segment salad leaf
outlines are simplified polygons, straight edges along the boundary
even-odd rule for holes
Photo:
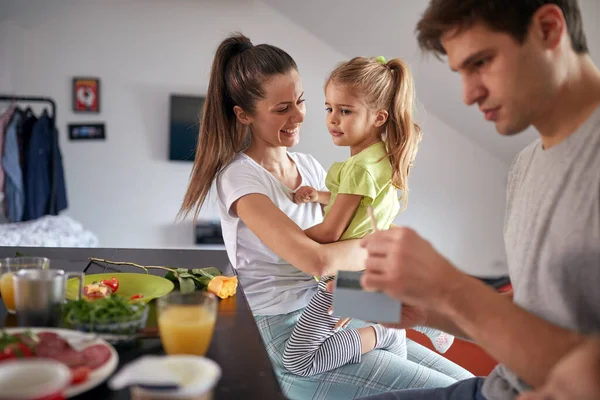
[[[132,320],[141,317],[147,305],[138,303],[131,303],[126,299],[117,295],[111,295],[106,297],[91,301],[83,299],[68,302],[65,306],[65,321],[70,324],[80,323],[89,324],[106,323]]]

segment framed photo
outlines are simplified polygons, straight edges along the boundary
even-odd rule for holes
[[[72,140],[96,139],[100,139],[102,140],[106,138],[105,133],[105,123],[90,123],[86,124],[68,124],[69,139]]]
[[[72,94],[73,98],[73,112],[83,112],[98,113],[100,110],[100,81],[98,78],[76,77],[73,80]]]

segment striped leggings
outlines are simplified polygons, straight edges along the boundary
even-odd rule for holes
[[[306,307],[294,329],[286,345],[283,356],[283,365],[289,372],[306,377],[334,369],[349,363],[359,363],[361,358],[361,340],[357,329],[344,329],[336,331],[333,329],[339,318],[332,316],[328,312],[333,303],[333,294],[326,291],[326,283],[333,278],[321,278],[317,292]]]
[[[349,329],[335,330],[334,328],[339,319],[329,314],[329,310],[333,303],[333,294],[326,291],[326,285],[333,277],[321,278],[317,292],[313,297],[299,319],[286,345],[283,356],[283,365],[289,372],[302,376],[307,377],[329,371],[350,363],[359,363],[361,359],[361,339],[357,329]],[[406,359],[406,343],[398,343],[402,347],[397,352]]]
[[[290,338],[287,343],[283,355],[283,366],[290,372],[300,376],[307,377],[329,371],[350,363],[361,363],[361,339],[357,329],[349,329],[335,330],[334,328],[339,319],[329,314],[329,310],[333,303],[333,294],[326,291],[326,284],[335,277],[325,277],[320,280],[318,289],[301,316],[294,328]],[[406,359],[407,351],[405,335],[404,341],[395,345],[394,354]],[[441,332],[432,328],[422,327],[415,327],[416,330],[427,335],[433,341]]]

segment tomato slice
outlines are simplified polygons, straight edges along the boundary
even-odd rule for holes
[[[141,294],[134,294],[136,295],[131,296],[130,301],[141,299],[143,298],[143,295]]]
[[[0,354],[0,360],[33,357],[33,353],[30,347],[25,344],[20,342],[12,343],[5,346]]]
[[[101,283],[111,288],[112,292],[114,293],[118,290],[119,286],[119,282],[118,281],[115,277],[111,277],[111,279],[103,280],[102,279]]]
[[[71,372],[71,383],[72,385],[79,384],[86,381],[88,378],[91,371],[91,368],[87,366],[81,366],[70,370],[72,371]]]

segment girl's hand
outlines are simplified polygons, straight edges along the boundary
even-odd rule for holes
[[[334,329],[336,330],[345,328],[350,322],[351,320],[351,318],[342,318],[335,324]]]
[[[300,204],[312,202],[318,202],[318,191],[310,186],[301,186],[294,194],[293,200],[296,204]]]

